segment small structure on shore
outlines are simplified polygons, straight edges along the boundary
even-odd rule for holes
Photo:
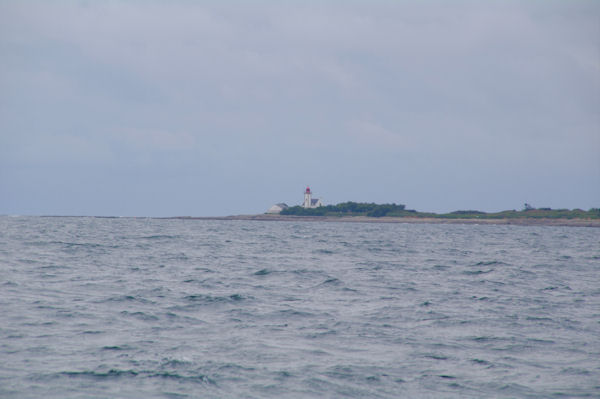
[[[312,198],[312,192],[310,187],[306,187],[306,189],[304,192],[304,200],[301,206],[304,208],[317,208],[323,206],[322,199]],[[286,203],[277,203],[269,208],[266,212],[266,214],[280,214],[280,212],[290,207]]]
[[[310,189],[310,187],[307,187],[304,193],[304,201],[302,205],[302,207],[307,208],[315,208],[319,207],[323,205],[320,199],[313,199],[312,197],[312,193]]]
[[[268,209],[266,213],[269,214],[278,214],[283,210],[288,208],[288,205],[284,203],[279,203],[272,206]]]

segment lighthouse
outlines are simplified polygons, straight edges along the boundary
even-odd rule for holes
[[[304,201],[302,206],[305,208],[311,208],[312,206],[311,200],[312,194],[310,187],[307,186],[307,187],[304,194]]]
[[[316,208],[322,206],[322,203],[320,199],[313,199],[312,196],[312,192],[308,186],[307,187],[304,193],[304,200],[302,206],[302,207],[307,208]]]

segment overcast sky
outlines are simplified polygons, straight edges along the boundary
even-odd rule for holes
[[[25,2],[0,0],[0,214],[119,215],[123,216],[216,215],[262,213],[274,203],[300,204],[306,184],[327,204],[345,201],[396,202],[421,211],[522,209],[524,202],[540,207],[587,209],[600,206],[600,1],[344,1],[248,2],[134,1]]]

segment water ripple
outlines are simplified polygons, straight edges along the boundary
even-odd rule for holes
[[[584,228],[503,226],[201,221],[196,220],[0,217],[0,306],[0,397],[44,397],[49,399],[74,397],[155,398],[319,397],[382,398],[413,397],[475,398],[492,397],[597,397],[599,392],[600,278],[598,263],[599,229]]]

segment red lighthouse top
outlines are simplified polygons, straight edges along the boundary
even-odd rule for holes
[[[311,193],[310,189],[311,188],[307,186],[305,193],[309,194],[310,193]]]

